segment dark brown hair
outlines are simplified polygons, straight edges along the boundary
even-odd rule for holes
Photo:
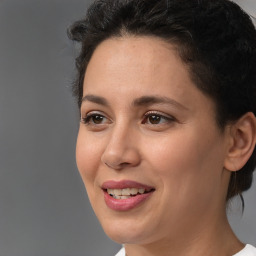
[[[103,41],[112,37],[121,37],[125,35],[142,36],[155,36],[174,44],[182,60],[189,68],[191,78],[201,91],[213,99],[216,104],[216,120],[221,130],[228,123],[238,119],[247,112],[252,112],[256,115],[256,31],[250,18],[236,3],[226,0],[106,0],[98,0],[93,3],[89,9],[85,18],[74,23],[69,30],[69,37],[73,40],[81,43],[81,51],[76,61],[78,75],[73,88],[80,109],[83,92],[83,82],[87,65],[96,47]],[[232,173],[228,189],[227,200],[250,188],[256,163],[256,149],[242,169]]]

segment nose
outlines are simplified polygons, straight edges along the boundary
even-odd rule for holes
[[[140,157],[138,139],[136,135],[136,132],[131,129],[128,124],[126,127],[116,125],[112,130],[109,135],[109,139],[106,147],[101,157],[101,161],[107,166],[112,169],[119,170],[123,169],[127,167],[134,167],[140,164]]]

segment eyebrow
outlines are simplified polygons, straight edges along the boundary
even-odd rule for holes
[[[82,98],[82,102],[88,101],[98,104],[102,105],[107,106],[109,105],[106,99],[102,97],[90,94],[88,95],[87,95]]]
[[[133,101],[132,105],[136,107],[142,106],[146,106],[156,104],[169,104],[177,107],[183,109],[187,110],[188,108],[173,99],[167,97],[159,96],[154,96],[148,95],[150,96],[143,96],[138,98]],[[107,100],[103,97],[90,94],[88,95],[87,95],[82,98],[82,102],[88,101],[101,105],[105,106],[109,106],[109,104]]]
[[[179,108],[186,109],[188,108],[173,99],[167,97],[161,96],[142,96],[142,97],[135,99],[133,103],[134,106],[142,106],[156,104],[168,104],[173,105]]]

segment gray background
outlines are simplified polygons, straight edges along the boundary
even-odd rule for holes
[[[75,73],[74,69],[75,47],[67,38],[66,29],[72,22],[83,16],[89,1],[73,0],[0,0],[0,256],[87,256],[114,255],[120,246],[114,243],[105,236],[92,211],[87,198],[84,187],[78,173],[75,162],[75,143],[78,126],[78,113],[75,102],[71,95],[70,86]],[[242,240],[256,245],[256,182],[251,190],[245,194],[245,213],[241,215],[241,205],[235,199],[230,207],[230,220],[235,231]],[[256,4],[255,0],[241,0],[243,7],[255,16]]]

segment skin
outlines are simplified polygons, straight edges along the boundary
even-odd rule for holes
[[[127,37],[104,40],[96,49],[88,65],[84,81],[84,98],[81,108],[81,122],[77,142],[77,164],[93,208],[107,235],[118,243],[124,243],[128,256],[147,255],[169,256],[210,255],[233,255],[244,247],[234,235],[228,223],[225,212],[227,187],[229,182],[230,172],[225,168],[228,164],[231,145],[233,141],[232,130],[228,125],[222,132],[216,124],[214,102],[197,88],[190,78],[188,70],[177,55],[174,46],[157,38],[149,37]],[[154,187],[155,190],[151,197],[136,208],[123,212],[111,210],[105,203],[101,186],[106,180],[120,181],[124,179],[136,181]],[[154,96],[171,99],[171,102],[147,102],[133,103],[146,96]],[[100,116],[100,118],[94,117],[87,117],[92,114]],[[158,117],[157,121],[152,117],[153,113]],[[92,94],[97,97],[87,97]]]

